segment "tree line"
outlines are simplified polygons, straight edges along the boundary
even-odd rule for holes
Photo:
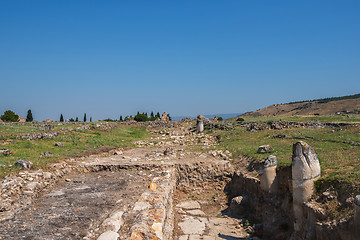
[[[16,122],[20,120],[20,116],[18,115],[14,112],[10,110],[6,110],[0,117],[1,120],[5,122]],[[33,120],[33,116],[31,110],[29,109],[27,113],[26,122],[32,122]]]
[[[153,111],[152,111],[149,116],[147,112],[140,113],[139,111],[135,116],[131,115],[128,115],[123,118],[123,117],[121,114],[119,120],[112,119],[108,118],[103,120],[103,121],[112,122],[120,122],[134,120],[138,122],[153,121],[157,120],[158,118],[160,121],[161,117],[161,116],[159,112],[158,111],[155,115]],[[168,119],[171,121],[171,117],[170,114],[167,114]]]
[[[77,116],[74,120],[74,118],[71,118],[67,121],[72,122],[79,122],[79,118]],[[64,118],[62,113],[61,112],[60,119],[59,121],[61,122],[64,122]],[[86,113],[84,113],[83,122],[87,122],[87,118]],[[89,121],[92,122],[92,117],[90,117]]]
[[[147,112],[140,113],[139,111],[135,116],[130,115],[123,117],[121,114],[119,120],[114,120],[109,118],[102,120],[104,121],[113,122],[117,121],[121,122],[125,121],[134,120],[138,122],[153,121],[158,120],[156,119],[161,119],[161,115],[158,111],[155,115],[153,111],[152,111],[149,116]],[[10,110],[6,110],[4,114],[0,116],[0,119],[5,122],[18,122],[20,119],[19,115],[18,115],[14,112]],[[26,120],[26,122],[32,122],[33,120],[33,116],[31,110],[29,109],[27,113]],[[71,118],[67,121],[72,122],[79,122],[79,118],[77,116],[74,120],[74,118]],[[64,123],[64,117],[62,113],[61,112],[59,121]],[[87,122],[87,117],[86,113],[84,113],[83,120],[83,122]],[[171,121],[171,117],[170,114],[167,114],[168,119]],[[92,122],[92,117],[90,117],[89,121]]]

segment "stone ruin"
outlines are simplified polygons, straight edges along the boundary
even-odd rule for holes
[[[352,239],[360,239],[360,195],[356,196],[354,200],[346,200],[346,204],[352,204],[354,211],[354,215],[351,219],[334,220],[330,221],[325,217],[327,216],[326,209],[316,199],[312,199],[315,192],[315,187],[314,182],[321,177],[321,167],[317,156],[313,148],[303,141],[293,143],[292,164],[290,167],[284,166],[277,166],[277,160],[275,156],[270,155],[260,164],[258,177],[254,177],[240,171],[234,173],[231,180],[224,190],[228,193],[229,201],[240,196],[246,196],[248,200],[246,207],[242,207],[243,211],[241,216],[245,215],[251,219],[261,220],[261,225],[257,231],[265,239],[290,239],[294,240],[311,239],[323,240]],[[236,213],[237,209],[230,206],[232,212]]]
[[[305,202],[309,201],[311,197],[314,192],[314,181],[320,177],[321,171],[320,164],[316,154],[314,150],[306,142],[300,141],[293,145],[292,166],[292,177],[293,199],[293,208],[295,221],[294,222],[294,228],[295,234],[304,234],[300,232],[303,231],[306,219],[303,206]],[[310,228],[309,231],[313,231]]]
[[[169,121],[169,117],[168,117],[166,112],[163,112],[161,119],[161,121]]]
[[[197,124],[196,126],[197,132],[203,132],[204,130],[204,122],[201,115],[198,115],[197,118]]]
[[[263,169],[260,172],[260,185],[263,190],[270,193],[276,193],[278,188],[278,181],[276,175],[277,160],[276,156],[270,155],[270,156],[266,158],[263,165]]]

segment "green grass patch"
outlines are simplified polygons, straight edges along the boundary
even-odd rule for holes
[[[20,159],[28,160],[33,162],[35,168],[45,168],[50,163],[69,157],[77,157],[89,153],[95,153],[101,150],[109,149],[119,147],[136,146],[131,143],[149,136],[145,127],[138,127],[120,126],[107,131],[98,129],[94,129],[87,131],[74,131],[64,134],[52,139],[30,140],[21,140],[17,139],[15,143],[1,146],[1,148],[11,149],[13,154],[9,156],[0,155],[0,166],[5,165],[5,166],[12,165]],[[4,168],[0,168],[0,178],[12,172],[17,171],[16,167]],[[53,153],[53,157],[46,158],[39,155],[44,152],[49,152]],[[63,147],[56,147],[55,142],[63,142],[65,146]]]
[[[267,130],[254,132],[250,132],[240,126],[230,131],[219,131],[215,134],[220,134],[222,140],[217,148],[228,150],[233,154],[235,163],[237,158],[242,155],[248,156],[260,161],[264,160],[270,154],[277,156],[279,166],[291,166],[292,146],[297,141],[304,141],[314,148],[320,162],[322,170],[322,175],[324,178],[337,179],[341,178],[354,182],[360,182],[360,146],[354,146],[348,143],[336,142],[329,142],[332,140],[350,142],[360,142],[360,127],[348,127],[340,129],[334,129],[326,128],[320,129],[300,128],[276,130]],[[271,145],[274,150],[268,154],[262,154],[257,152],[258,146],[267,144]],[[286,138],[273,138],[277,135],[286,135]],[[298,139],[306,137],[308,139]]]

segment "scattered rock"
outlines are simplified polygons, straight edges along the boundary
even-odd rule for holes
[[[246,208],[248,201],[248,197],[245,195],[241,196],[233,197],[230,203],[230,209],[231,213],[235,214],[239,214],[243,212]]]
[[[64,145],[65,144],[61,142],[57,142],[56,144],[55,142],[55,146],[59,147],[63,147]]]
[[[121,155],[124,153],[120,150],[115,150],[113,153],[113,155]]]
[[[269,145],[261,145],[263,146],[259,146],[258,149],[258,153],[268,153],[272,151],[274,149]]]
[[[0,154],[7,155],[11,155],[12,153],[13,152],[9,149],[0,149]]]
[[[44,125],[38,125],[35,127],[42,131],[50,131],[54,129],[54,125],[46,124]]]
[[[152,191],[156,191],[157,185],[155,183],[151,183],[149,187],[150,190]]]
[[[176,152],[172,149],[174,148],[169,147],[168,146],[164,152],[164,155],[170,155],[175,153]]]
[[[38,157],[52,157],[53,155],[53,153],[49,152],[43,152],[45,153],[40,153],[40,156]]]
[[[20,160],[17,161],[14,165],[19,167],[26,168],[31,168],[33,165],[34,164],[30,161],[20,159]]]
[[[323,197],[326,201],[329,201],[334,199],[337,197],[330,191],[326,191],[322,193]]]

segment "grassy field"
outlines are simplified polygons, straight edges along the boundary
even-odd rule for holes
[[[0,135],[5,135],[5,136],[21,134],[32,133],[45,132],[38,128],[36,124],[22,123],[23,124],[17,123],[19,124],[10,124],[0,125]],[[57,131],[65,129],[72,129],[72,130],[76,129],[77,125],[58,124],[54,123],[53,124],[54,128],[49,132],[53,131]]]
[[[83,130],[74,130],[65,134],[60,135],[54,139],[28,140],[22,140],[12,137],[16,142],[4,145],[0,145],[0,148],[10,149],[12,151],[12,155],[6,156],[0,155],[0,177],[2,177],[12,172],[20,170],[12,165],[19,159],[29,160],[29,161],[33,162],[35,168],[45,168],[48,164],[65,158],[82,156],[91,153],[95,153],[104,150],[118,147],[133,146],[132,142],[146,137],[148,133],[144,127],[140,127],[118,126],[120,127],[110,129],[109,131],[99,129]],[[0,135],[37,132],[42,132],[32,126],[8,126],[0,126]],[[49,152],[53,153],[53,157],[39,157],[42,152]],[[72,125],[63,125],[61,126],[55,126],[55,130],[59,130],[59,128],[76,128]],[[56,147],[54,143],[59,142],[64,143],[65,147]]]
[[[356,142],[360,143],[360,126],[349,126],[341,128],[324,128],[320,129],[312,128],[298,128],[275,130],[266,130],[254,132],[247,131],[245,127],[237,127],[233,130],[227,131],[219,131],[213,134],[221,135],[222,141],[218,148],[231,151],[236,165],[236,159],[243,155],[251,157],[256,161],[261,161],[271,154],[276,156],[278,160],[278,165],[283,166],[291,166],[292,146],[297,141],[304,141],[314,148],[320,162],[322,170],[322,178],[332,180],[345,180],[354,183],[360,183],[360,147],[349,143]],[[265,154],[257,153],[258,146],[267,144],[271,145],[274,150],[269,154]],[[285,138],[276,138],[277,135],[285,135]],[[258,121],[265,121],[265,118],[259,118]],[[303,117],[301,120],[304,121]]]

